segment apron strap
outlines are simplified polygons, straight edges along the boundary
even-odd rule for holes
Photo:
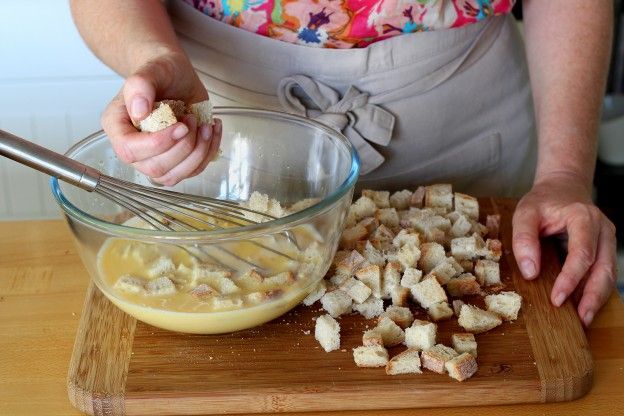
[[[307,76],[301,75],[293,75],[282,79],[278,85],[277,96],[282,107],[288,112],[314,119],[344,134],[357,150],[361,160],[361,175],[366,174],[380,166],[386,160],[369,142],[383,146],[387,146],[390,142],[395,121],[395,116],[383,108],[369,102],[369,95],[361,92],[351,85],[343,96],[330,87]],[[295,95],[295,90],[301,90],[306,97],[301,99]]]

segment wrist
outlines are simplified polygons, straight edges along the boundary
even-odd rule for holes
[[[591,173],[587,172],[580,172],[576,170],[566,169],[556,169],[558,170],[538,171],[535,177],[533,186],[538,187],[559,184],[567,188],[572,187],[582,191],[587,197],[591,199],[593,188],[593,168]]]
[[[183,62],[190,65],[188,58],[183,50],[178,46],[156,41],[150,41],[148,42],[141,42],[136,44],[131,48],[127,48],[127,62],[129,63],[126,73],[122,75],[127,77],[137,72],[142,67],[149,63],[161,60],[172,62]]]

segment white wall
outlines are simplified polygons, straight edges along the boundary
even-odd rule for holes
[[[84,44],[73,24],[67,0],[40,0],[36,1],[0,0],[0,103],[0,128],[21,136],[58,151],[64,151],[74,142],[100,129],[99,118],[102,110],[119,89],[122,82],[120,78],[96,59]],[[58,208],[50,195],[47,177],[0,156],[0,219],[48,218],[59,216]]]

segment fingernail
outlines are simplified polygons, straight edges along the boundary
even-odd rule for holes
[[[208,140],[210,139],[212,134],[212,130],[211,126],[207,124],[203,124],[200,128],[199,133],[199,137],[204,140]]]
[[[141,97],[134,97],[131,104],[131,117],[135,119],[140,119],[144,117],[149,111],[148,106],[148,102],[145,98]]]
[[[536,271],[536,267],[533,261],[526,259],[520,263],[520,268],[523,275],[526,279],[530,279],[535,277]]]
[[[175,140],[177,140],[181,139],[187,135],[189,131],[187,126],[184,124],[182,124],[177,127],[174,130],[171,137]]]
[[[591,311],[586,312],[586,313],[583,319],[585,325],[588,326],[590,325],[593,320],[594,316],[594,312],[590,310]]]
[[[566,298],[566,295],[562,292],[561,292],[555,296],[554,304],[558,307],[562,305]]]

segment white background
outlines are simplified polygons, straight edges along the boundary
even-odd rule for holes
[[[123,83],[119,77],[97,60],[84,44],[73,24],[67,0],[30,1],[10,0],[0,0],[0,128],[34,141],[55,150],[64,151],[73,143],[100,129],[99,118],[102,110]],[[31,170],[4,158],[0,158],[0,219],[24,219],[58,217],[59,211],[49,192],[47,176]]]

